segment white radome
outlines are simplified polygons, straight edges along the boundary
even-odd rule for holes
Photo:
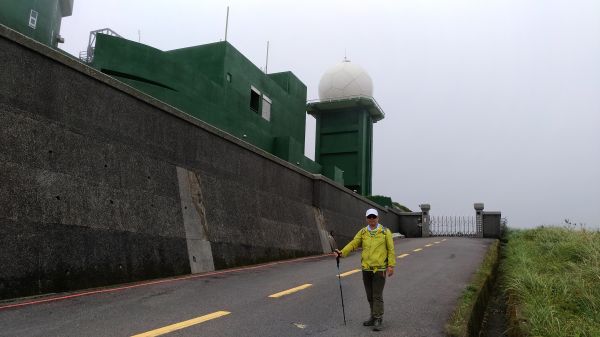
[[[364,69],[357,65],[345,60],[326,71],[319,82],[319,100],[333,100],[355,96],[360,96],[373,97],[373,88],[372,79]]]

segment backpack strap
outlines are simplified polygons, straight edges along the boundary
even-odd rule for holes
[[[386,230],[387,232],[387,228],[386,227],[382,225],[382,233],[385,235],[387,235]],[[361,231],[361,235],[363,235],[367,229],[365,228],[367,227],[362,227]]]

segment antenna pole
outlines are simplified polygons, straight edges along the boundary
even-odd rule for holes
[[[225,32],[225,36],[224,40],[227,41],[228,26],[229,10],[229,6],[227,6],[226,23]]]
[[[269,73],[268,72],[268,66],[269,50],[269,41],[267,41],[266,59],[265,70],[265,74]]]

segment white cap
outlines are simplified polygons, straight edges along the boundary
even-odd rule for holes
[[[366,212],[366,216],[373,215],[377,216],[378,218],[378,211],[375,209],[368,209]]]

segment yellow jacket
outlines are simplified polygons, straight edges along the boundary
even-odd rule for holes
[[[361,260],[361,265],[363,270],[369,270],[376,271],[385,270],[388,266],[392,267],[395,266],[395,254],[391,231],[383,226],[379,225],[375,230],[370,232],[366,227],[362,228],[355,236],[353,240],[346,245],[341,251],[343,257],[345,257],[352,251],[362,247]]]

